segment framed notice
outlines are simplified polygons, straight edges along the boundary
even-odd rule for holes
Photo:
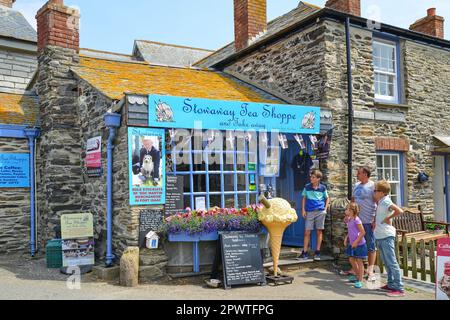
[[[29,154],[0,154],[0,188],[29,188],[30,186]]]
[[[95,265],[95,261],[93,223],[93,217],[91,213],[81,213],[79,214],[66,214],[61,216],[61,227],[62,245],[63,267],[83,266]]]
[[[165,182],[166,169],[165,158],[165,136],[164,129],[140,128],[128,128],[128,135],[129,157],[129,178],[130,192],[129,197],[131,206],[143,205],[165,204],[166,199]]]
[[[267,149],[267,153],[266,155],[262,157],[261,166],[260,165],[261,170],[260,175],[264,177],[279,177],[280,171],[280,164],[281,156],[280,147],[278,146],[269,146]]]

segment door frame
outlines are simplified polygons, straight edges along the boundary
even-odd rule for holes
[[[450,164],[449,159],[450,157],[448,153],[434,152],[433,152],[432,156],[434,157],[441,156],[443,157],[444,163],[444,195],[444,207],[446,211],[445,215],[444,213],[444,218],[446,219],[446,223],[450,221],[450,194],[449,190],[450,182],[450,174],[449,176]],[[433,170],[435,169],[434,167]]]

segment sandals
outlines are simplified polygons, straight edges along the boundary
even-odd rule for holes
[[[343,276],[347,276],[354,275],[352,276],[356,275],[354,273],[350,273],[350,271],[346,271],[342,270],[339,272],[339,275]]]

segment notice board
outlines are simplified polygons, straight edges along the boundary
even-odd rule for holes
[[[222,232],[220,235],[220,244],[222,255],[224,286],[225,290],[231,287],[231,286],[253,284],[266,284],[266,282],[259,242],[259,235],[255,233],[235,232]]]
[[[183,176],[172,176],[168,175],[166,179],[166,194],[165,215],[167,216],[174,215],[183,212],[185,208],[184,207],[183,191],[184,185],[184,180]]]
[[[141,210],[140,214],[139,233],[139,248],[146,248],[146,235],[151,231],[156,231],[162,226],[164,217],[164,209],[147,209],[145,210]]]

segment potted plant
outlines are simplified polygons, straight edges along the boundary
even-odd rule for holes
[[[434,233],[439,234],[443,232],[444,228],[444,226],[442,225],[436,224],[432,222],[434,220],[430,217],[426,217],[425,220],[429,222],[425,224],[426,229],[429,230],[433,231]]]

